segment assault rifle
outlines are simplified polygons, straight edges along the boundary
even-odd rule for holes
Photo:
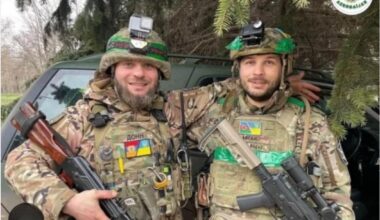
[[[244,141],[236,132],[227,120],[224,119],[207,132],[200,144],[202,147],[207,139],[215,130],[219,131],[224,143],[232,153],[237,161],[255,172],[261,180],[263,189],[262,193],[240,196],[237,197],[237,202],[241,211],[246,211],[254,208],[263,207],[271,208],[277,206],[285,215],[284,219],[289,220],[293,219],[302,220],[336,220],[340,219],[337,215],[339,208],[336,203],[329,204],[321,195],[317,188],[313,184],[311,178],[303,170],[293,156],[283,161],[282,166],[286,172],[282,172],[272,175],[269,172]],[[314,204],[307,203],[308,197]]]
[[[21,132],[21,135],[40,147],[52,158],[58,167],[57,173],[68,186],[74,188],[79,192],[92,189],[101,190],[106,190],[100,178],[92,169],[87,161],[82,156],[75,156],[67,142],[56,131],[52,129],[42,113],[34,108],[31,103],[25,103],[12,119],[12,123],[15,128]],[[100,206],[106,214],[109,217],[113,220],[129,220],[132,218],[120,208],[115,199],[108,199],[104,200],[100,200]]]

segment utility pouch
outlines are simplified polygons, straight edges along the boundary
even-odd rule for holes
[[[182,189],[182,194],[185,199],[187,199],[191,198],[192,194],[192,189],[191,176],[189,172],[190,171],[182,171]]]
[[[201,172],[197,177],[197,181],[198,187],[196,195],[196,198],[198,206],[209,207],[210,203],[209,198],[209,187],[208,178],[208,174]]]

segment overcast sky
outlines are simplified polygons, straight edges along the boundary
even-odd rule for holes
[[[0,0],[0,10],[1,20],[5,19],[9,19],[13,22],[14,28],[15,32],[16,31],[22,28],[22,23],[23,23],[21,14],[17,8],[16,10],[16,0]]]
[[[16,7],[16,0],[0,0],[0,13],[1,21],[8,19],[12,21],[13,22],[12,31],[14,33],[16,33],[25,28],[23,24],[24,22],[23,13],[20,12]],[[75,18],[78,13],[80,12],[84,5],[85,0],[76,0],[76,5],[78,5],[71,10],[73,10],[72,14],[72,18]],[[54,5],[51,7],[55,10],[59,2],[59,0],[48,0],[49,4]]]

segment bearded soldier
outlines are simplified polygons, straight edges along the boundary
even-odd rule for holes
[[[162,110],[164,103],[163,97],[157,94],[159,78],[166,80],[170,78],[171,70],[167,55],[168,50],[165,44],[154,31],[136,33],[134,29],[123,28],[109,39],[106,52],[102,57],[97,71],[94,78],[90,83],[90,89],[76,105],[67,109],[61,116],[51,123],[56,130],[67,140],[75,152],[87,159],[99,175],[108,190],[103,191],[95,190],[85,191],[78,193],[67,187],[57,176],[52,169],[54,166],[51,159],[38,147],[28,141],[9,154],[5,170],[5,175],[9,182],[27,202],[34,204],[42,210],[45,219],[57,219],[64,216],[71,216],[77,219],[108,219],[105,214],[100,208],[98,200],[112,198],[117,195],[120,206],[134,219],[182,219],[178,202],[180,200],[178,168],[173,163],[173,142]]]
[[[234,62],[233,70],[239,74],[238,79],[232,78],[220,83],[216,83],[208,87],[208,94],[200,93],[199,89],[190,91],[184,94],[185,106],[189,109],[184,116],[191,118],[194,112],[203,112],[200,117],[188,122],[191,126],[187,133],[192,140],[203,143],[198,147],[210,157],[211,164],[207,173],[202,173],[198,179],[198,195],[196,199],[200,207],[209,207],[211,219],[231,220],[246,219],[280,219],[284,214],[277,208],[257,208],[244,212],[240,211],[236,200],[237,196],[260,193],[262,189],[261,181],[252,171],[238,163],[230,149],[214,139],[202,141],[209,128],[213,127],[221,118],[226,118],[232,125],[234,129],[272,174],[281,171],[281,162],[293,154],[298,159],[301,165],[307,169],[315,185],[327,200],[336,202],[340,208],[338,215],[343,219],[355,219],[350,198],[350,178],[345,157],[338,141],[330,131],[324,113],[315,108],[310,106],[306,99],[301,97],[292,97],[292,91],[284,79],[292,72],[292,64],[295,45],[291,37],[279,29],[275,28],[265,28],[258,23],[245,26],[241,35],[228,45],[230,52],[230,57]],[[180,123],[173,119],[180,114],[172,111],[168,118],[173,130],[180,128]],[[173,106],[178,105],[179,95],[172,93],[168,101]],[[204,103],[214,103],[209,107],[204,107]]]

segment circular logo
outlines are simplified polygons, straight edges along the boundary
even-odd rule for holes
[[[373,0],[332,0],[332,2],[335,8],[339,11],[345,14],[350,15],[356,15],[361,13],[365,11],[370,5],[372,1]]]

